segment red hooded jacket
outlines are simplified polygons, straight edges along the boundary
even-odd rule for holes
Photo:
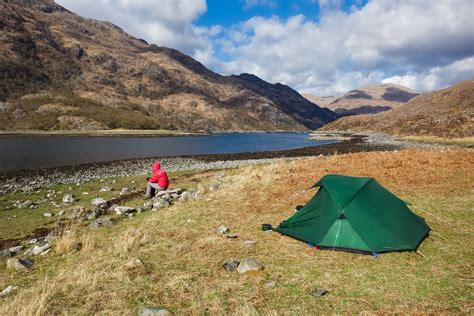
[[[151,178],[149,180],[150,183],[156,183],[161,187],[165,189],[167,189],[169,185],[169,182],[167,174],[164,170],[161,169],[161,165],[158,162],[154,162],[152,166],[153,174]]]

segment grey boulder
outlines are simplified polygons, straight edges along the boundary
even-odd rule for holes
[[[263,268],[263,266],[255,260],[251,258],[248,258],[241,260],[239,266],[237,267],[237,271],[240,273],[245,273],[251,271],[255,271],[262,270]]]
[[[135,211],[135,208],[124,206],[116,206],[114,210],[117,215],[127,214],[131,213]]]
[[[36,256],[49,249],[52,246],[48,243],[44,243],[39,245],[34,246],[32,250],[32,254]]]
[[[218,234],[225,234],[229,232],[230,232],[230,230],[227,226],[223,225],[220,225],[216,230]]]
[[[111,218],[107,217],[102,217],[92,222],[89,226],[90,229],[97,229],[103,226],[109,226],[113,225],[113,222]]]
[[[70,194],[66,194],[63,198],[63,203],[72,203],[76,201],[75,197],[73,196],[75,195]]]
[[[102,207],[106,205],[107,203],[107,201],[105,199],[101,198],[95,198],[91,200],[91,202],[93,206]]]
[[[7,260],[7,268],[10,269],[19,270],[23,270],[28,269],[32,267],[34,262],[32,259],[24,258],[21,258],[17,259],[11,259]]]

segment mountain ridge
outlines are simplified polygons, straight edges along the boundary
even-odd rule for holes
[[[351,116],[341,118],[321,128],[321,130],[335,130],[361,132],[381,132],[403,136],[432,136],[446,138],[457,138],[470,137],[474,136],[474,78],[468,80],[462,81],[448,88],[419,95],[398,108],[388,111],[376,114]]]
[[[0,66],[0,78],[3,84],[0,88],[0,100],[6,101],[0,114],[0,121],[6,130],[23,129],[70,129],[81,128],[79,124],[61,124],[58,117],[67,116],[66,123],[80,120],[90,123],[88,128],[155,128],[214,131],[227,130],[304,130],[317,128],[339,117],[336,113],[321,108],[302,97],[299,93],[285,85],[268,83],[253,75],[246,74],[225,76],[212,72],[199,62],[175,49],[149,44],[144,40],[133,37],[114,24],[81,17],[52,1],[44,0],[30,0],[10,1],[0,3]],[[39,111],[40,106],[55,104],[54,111]],[[105,112],[118,118],[113,124]]]
[[[339,96],[319,97],[308,94],[303,95],[311,101],[329,109],[342,116],[378,113],[399,107],[420,93],[418,93],[404,86],[392,84],[378,84],[372,85],[364,86],[351,90],[344,94]]]

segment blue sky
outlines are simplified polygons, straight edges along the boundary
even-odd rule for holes
[[[474,76],[474,27],[473,23],[474,1],[468,0],[217,0],[55,0],[60,4],[82,16],[113,22],[129,33],[158,45],[175,48],[193,57],[214,71],[226,75],[244,73],[252,73],[272,83],[280,82],[291,86],[300,92],[318,95],[335,95],[363,85],[383,83],[394,83],[404,85],[419,91],[439,89]]]
[[[275,15],[283,19],[287,18],[294,15],[303,14],[309,19],[318,21],[320,12],[320,6],[319,1],[311,0],[285,1],[260,1],[230,0],[207,0],[207,12],[196,20],[198,24],[210,26],[217,24],[229,26],[249,19],[254,16],[269,17]],[[348,13],[353,6],[359,7],[363,7],[367,1],[363,0],[358,1],[352,0],[340,1],[340,9]]]

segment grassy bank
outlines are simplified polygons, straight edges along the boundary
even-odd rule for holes
[[[473,207],[474,151],[457,149],[441,151],[416,150],[364,153],[309,158],[302,160],[227,170],[218,190],[206,193],[202,199],[173,206],[157,212],[148,212],[95,231],[73,226],[71,233],[58,242],[48,256],[35,259],[35,269],[25,272],[6,271],[2,262],[0,269],[0,289],[10,285],[19,286],[13,295],[0,299],[0,314],[56,314],[60,313],[83,314],[101,313],[110,314],[133,314],[144,305],[163,306],[180,314],[257,314],[359,313],[363,312],[392,313],[471,313],[473,300],[472,281],[472,263],[474,258],[472,213]],[[412,203],[414,212],[424,217],[435,233],[423,242],[420,249],[426,259],[415,253],[388,253],[375,258],[363,255],[329,251],[312,252],[306,244],[272,232],[261,232],[261,223],[277,224],[292,214],[292,207],[308,200],[315,191],[298,194],[328,172],[361,176],[372,176],[403,199]],[[257,259],[266,268],[261,272],[248,275],[225,271],[221,265],[229,258],[249,258]],[[214,173],[209,172],[175,179],[175,186],[204,186],[216,181]],[[215,229],[221,224],[227,225],[238,238],[230,239],[216,234]],[[310,290],[320,287],[328,289],[329,293],[320,299],[310,296]],[[131,258],[140,258],[145,266],[132,268],[126,265]],[[243,240],[257,240],[255,245],[244,245]],[[275,288],[264,287],[268,281],[275,281]],[[128,203],[133,206],[142,202],[137,199]]]

